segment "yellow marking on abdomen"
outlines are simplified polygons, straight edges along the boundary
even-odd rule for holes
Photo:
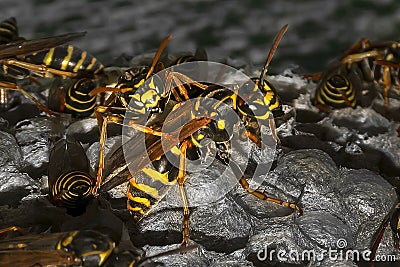
[[[154,188],[150,186],[143,184],[138,184],[133,180],[135,179],[131,179],[130,182],[131,185],[136,188],[144,192],[152,197],[156,199],[160,199],[160,197],[158,193],[157,189]]]
[[[168,176],[169,172],[163,173],[161,173],[153,169],[149,168],[145,168],[141,170],[145,173],[145,174],[149,176],[154,180],[159,181],[164,184],[167,185],[171,185],[175,183],[175,180],[171,182],[168,180]]]
[[[96,62],[97,60],[97,59],[93,57],[91,63],[87,66],[86,70],[91,70]]]
[[[129,207],[127,208],[131,211],[135,212],[139,212],[140,214],[144,214],[144,212],[142,208],[138,207],[127,206]]]
[[[50,66],[51,62],[52,63],[54,52],[54,48],[51,48],[46,54],[44,59],[43,62],[46,66]]]
[[[69,63],[71,59],[72,55],[74,49],[72,45],[68,45],[67,50],[67,55],[65,56],[61,65],[61,70],[66,70]]]
[[[94,111],[94,108],[96,104],[97,103],[93,103],[93,105],[85,109],[82,109],[76,108],[72,106],[67,103],[64,104],[67,109],[78,112],[84,112],[89,111],[93,109]]]
[[[147,199],[142,197],[134,197],[131,192],[128,192],[127,196],[129,200],[130,200],[143,205],[147,207],[150,207],[151,205],[150,200]]]
[[[77,62],[75,68],[74,66],[73,72],[76,72],[74,73],[78,72],[78,71],[82,65],[86,57],[87,53],[88,52],[84,51],[81,54],[81,59]]]

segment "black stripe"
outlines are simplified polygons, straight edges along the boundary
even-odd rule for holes
[[[18,31],[15,18],[10,18],[6,20],[5,20],[0,23],[0,44],[5,44],[10,42],[16,38],[17,36],[18,38]]]

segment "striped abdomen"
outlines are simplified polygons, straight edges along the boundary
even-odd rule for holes
[[[179,165],[179,159],[176,153],[180,153],[176,146],[171,152],[168,152],[168,158],[164,155],[159,159],[153,162],[153,168],[145,168],[129,181],[127,197],[127,206],[135,220],[139,220],[149,212],[152,208],[155,205],[164,197],[172,185],[176,183],[178,171],[179,170],[167,159],[178,159],[178,161],[174,163]]]
[[[78,171],[70,171],[56,178],[55,183],[50,185],[50,197],[51,201],[54,205],[74,209],[86,204],[92,196],[93,179],[86,172]]]
[[[0,23],[0,44],[6,44],[14,40],[18,37],[18,30],[16,20],[14,17],[12,17],[5,20]]]
[[[315,98],[314,100],[316,105],[330,106],[335,108],[356,107],[356,96],[355,89],[352,84],[350,80],[345,76],[341,74],[334,73],[321,81],[316,90]]]
[[[67,136],[67,139],[63,139],[57,142],[52,148],[49,159],[48,176],[48,180],[50,200],[54,205],[65,207],[72,210],[76,209],[77,210],[85,208],[88,201],[92,196],[92,189],[95,183],[95,179],[89,175],[89,162],[85,152],[80,143]]]
[[[96,96],[90,96],[89,94],[96,86],[94,82],[90,79],[84,78],[75,82],[72,86],[68,88],[66,93],[64,107],[65,105],[65,112],[72,114],[73,117],[81,118],[90,116],[94,111],[96,104]]]
[[[80,49],[74,46],[70,45],[65,45],[61,46],[58,46],[42,52],[34,53],[25,57],[25,61],[38,65],[43,64],[50,68],[75,73],[97,73],[101,71],[104,67],[98,60],[87,52]]]

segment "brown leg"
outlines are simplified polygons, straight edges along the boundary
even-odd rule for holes
[[[386,113],[388,113],[389,109],[389,100],[388,95],[391,84],[390,68],[387,66],[383,66],[383,74],[384,90],[383,94],[384,98],[384,104]]]
[[[176,91],[175,87],[177,87],[179,91],[180,94],[184,96],[185,100],[189,100],[189,96],[186,88],[182,85],[186,84],[190,85],[194,85],[204,90],[205,90],[209,87],[196,81],[181,73],[177,72],[169,72],[166,78],[166,86],[165,86],[167,93],[170,89],[171,90],[177,100],[183,102],[183,101],[179,96]],[[172,81],[174,82],[176,86],[172,87]]]
[[[26,69],[27,69],[40,76],[45,77],[50,77],[51,79],[52,75],[50,74],[57,75],[64,77],[70,77],[72,78],[77,76],[78,74],[77,73],[65,71],[49,68],[45,65],[38,65],[25,62],[14,59],[4,59],[3,62],[4,65],[9,65],[19,67]]]
[[[347,56],[349,55],[363,51],[365,49],[369,49],[371,46],[371,44],[369,40],[365,38],[362,38],[354,44],[347,50],[344,53],[342,59]]]
[[[366,58],[373,57],[378,57],[382,55],[377,51],[379,50],[372,50],[370,51],[359,53],[351,54],[343,58],[341,61],[342,64],[349,64],[353,63],[358,62]]]
[[[23,89],[17,85],[16,84],[2,81],[0,81],[0,87],[7,90],[15,90],[20,92],[35,103],[38,107],[51,116],[55,116],[57,117],[60,115],[52,111],[44,105],[38,100],[33,96]]]
[[[108,121],[108,117],[107,117],[103,120],[100,135],[99,146],[100,144],[99,155],[99,165],[96,179],[96,183],[92,190],[92,194],[95,196],[98,196],[98,188],[99,190],[101,184],[103,171],[104,165],[104,152],[105,144],[107,137],[107,131],[106,129]]]
[[[0,229],[0,237],[4,236],[11,232],[17,232],[21,235],[25,235],[26,233],[27,232],[23,229],[17,226],[10,226],[12,227],[3,228],[5,229]]]
[[[247,137],[260,148],[262,149],[264,148],[260,138],[256,135],[251,132],[252,131],[246,130],[246,134],[244,133],[243,132],[243,137],[245,138],[247,133]]]
[[[245,138],[246,137],[245,135],[247,134],[247,137],[260,148],[263,149],[264,149],[264,145],[259,137],[248,130],[246,130],[246,132],[241,133],[244,135],[241,137]],[[269,122],[269,126],[271,130],[271,133],[276,142],[278,146],[281,146],[281,142],[279,138],[276,133],[275,128],[275,124],[274,119],[269,119],[268,122]]]
[[[296,210],[299,212],[299,216],[301,216],[303,213],[302,209],[297,205],[293,203],[288,202],[278,199],[270,197],[261,192],[254,190],[251,189],[247,181],[244,177],[241,177],[239,181],[239,182],[244,189],[249,193],[255,196],[260,199],[268,201],[273,202],[280,205],[291,208],[294,210]]]
[[[275,128],[275,123],[274,119],[269,119],[269,126],[271,130],[272,135],[276,142],[279,147],[281,146],[281,142],[278,136],[277,135]]]
[[[318,73],[306,74],[303,75],[303,78],[308,79],[310,79],[315,82],[318,81],[322,78],[323,73],[321,72]]]
[[[99,106],[95,110],[96,115],[100,129],[99,152],[99,163],[95,186],[92,190],[93,195],[96,196],[98,195],[98,190],[101,184],[103,171],[104,168],[105,146],[107,138],[107,125],[109,121],[119,124],[122,124],[123,117],[118,116],[114,115],[108,115],[104,117],[103,116],[104,113],[108,113],[111,110],[119,109],[121,108]],[[134,120],[129,121],[129,126],[137,130],[146,133],[144,134],[149,134],[157,136],[164,137],[175,142],[175,143],[179,143],[179,140],[172,136],[167,133],[156,131],[145,125],[136,124]]]
[[[190,141],[186,140],[182,144],[180,148],[181,153],[180,158],[180,166],[177,181],[179,188],[180,193],[182,200],[184,212],[183,227],[182,233],[183,235],[183,240],[181,245],[186,247],[189,241],[189,220],[190,210],[189,210],[187,198],[186,193],[184,188],[185,176],[186,172],[185,170],[186,154],[186,150],[188,146]]]

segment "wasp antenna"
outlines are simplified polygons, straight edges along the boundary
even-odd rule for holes
[[[260,76],[260,81],[264,81],[263,80],[268,70],[268,67],[277,48],[283,36],[287,30],[289,25],[287,24],[283,26],[277,35],[273,43],[273,45],[269,52],[269,53],[267,57],[266,62]]]
[[[149,71],[146,76],[146,79],[148,79],[153,72],[156,65],[161,54],[165,48],[166,46],[170,41],[173,37],[174,36],[170,35],[164,39],[160,45],[155,56],[154,56],[151,67]]]

